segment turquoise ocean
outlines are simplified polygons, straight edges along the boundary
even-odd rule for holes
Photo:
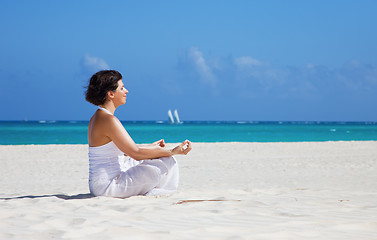
[[[175,125],[167,122],[159,121],[124,121],[123,124],[136,143],[149,143],[164,138],[166,142],[180,142],[186,139],[196,142],[291,142],[314,141],[356,141],[377,140],[377,122],[262,122],[252,122],[190,121]],[[87,144],[87,131],[88,121],[0,121],[0,145],[43,144]]]

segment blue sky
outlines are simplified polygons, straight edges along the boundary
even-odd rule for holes
[[[115,112],[121,120],[167,120],[167,109],[179,109],[181,120],[298,121],[377,121],[377,1],[164,1],[21,1],[0,0],[0,31],[0,100],[3,104],[0,113],[0,120],[88,120],[96,108],[84,100],[84,87],[92,74],[101,69],[115,69],[123,73],[125,86],[129,91],[127,103]]]

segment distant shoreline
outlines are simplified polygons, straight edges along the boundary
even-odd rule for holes
[[[377,143],[377,140],[345,140],[347,141],[341,140],[337,140],[339,141],[307,141],[285,142],[238,142],[234,141],[228,142],[194,142],[192,143],[199,144],[207,144],[211,145],[222,144],[296,144],[294,143],[301,144],[313,144],[320,143],[318,144],[333,143],[358,143],[356,142],[363,143]],[[45,144],[0,144],[0,149],[3,148],[15,146],[15,147],[30,146],[49,146],[53,147],[55,146],[57,147],[62,146],[66,147],[73,146],[88,146],[88,144],[79,143],[75,144],[74,143],[60,144],[49,143]],[[172,145],[176,144],[179,144],[179,142],[169,142],[167,143]],[[139,143],[142,144],[149,144],[147,143]]]
[[[216,121],[212,122],[208,121],[183,122],[182,124],[171,124],[161,121],[122,121],[123,124],[136,143],[150,143],[160,139],[164,138],[166,142],[180,142],[186,139],[189,139],[194,142],[312,142],[335,141],[364,141],[377,140],[377,122],[276,122],[224,122]],[[57,144],[87,144],[87,133],[88,121],[30,121],[26,122],[20,121],[2,121],[0,124],[0,145]]]
[[[279,121],[252,120],[188,120],[184,121],[181,121],[181,123],[192,124],[198,123],[199,124],[208,123],[213,124],[217,123],[232,124],[288,124],[356,124],[377,125],[377,121],[330,121],[310,120],[306,121],[302,120],[296,121],[297,120]],[[11,122],[20,123],[60,123],[72,123],[83,122],[89,123],[89,120],[0,120],[0,124],[3,123],[13,123]],[[120,120],[121,122],[128,123],[157,123],[170,124],[168,120]]]

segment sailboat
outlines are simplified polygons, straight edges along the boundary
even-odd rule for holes
[[[169,108],[168,113],[168,119],[170,124],[182,124],[182,122],[180,120],[177,109],[174,110],[174,115],[173,115],[171,110]]]
[[[174,112],[174,116],[176,120],[177,125],[178,124],[181,124],[183,122],[180,121],[177,109],[176,108]]]
[[[174,119],[171,111],[169,108],[168,113],[169,123],[172,124],[174,124]]]

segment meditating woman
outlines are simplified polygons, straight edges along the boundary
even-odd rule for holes
[[[119,72],[112,70],[105,70],[95,73],[91,78],[86,93],[86,100],[99,107],[90,120],[88,128],[89,158],[89,184],[90,192],[96,196],[104,196],[124,198],[137,195],[151,195],[168,194],[175,191],[178,186],[179,171],[177,163],[173,155],[180,154],[187,154],[191,149],[191,142],[186,140],[179,145],[172,149],[166,149],[164,140],[162,139],[149,145],[137,145],[130,136],[119,120],[113,115],[118,106],[125,104],[128,91],[124,86],[122,80],[122,76]]]

